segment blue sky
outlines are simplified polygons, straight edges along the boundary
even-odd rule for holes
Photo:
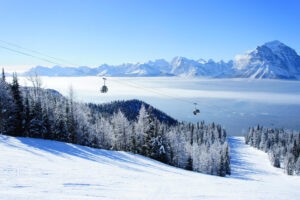
[[[203,59],[228,60],[235,56],[264,43],[271,40],[280,40],[300,52],[300,1],[296,0],[202,0],[195,1],[189,0],[87,0],[0,0],[0,40],[14,43],[27,48],[39,51],[52,56],[62,58],[78,65],[97,66],[104,63],[113,64],[120,64],[126,62],[143,62],[154,59],[163,58],[170,60],[175,56],[183,56],[194,59],[205,58]],[[37,65],[53,66],[53,64],[33,58],[11,52],[0,48],[0,65],[14,70]],[[1,46],[10,47],[6,44],[0,42]]]

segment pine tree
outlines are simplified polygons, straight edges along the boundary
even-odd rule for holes
[[[15,121],[14,114],[12,111],[14,110],[15,106],[12,95],[10,89],[9,85],[5,82],[1,80],[0,83],[0,134],[14,135],[15,131],[14,124]]]
[[[150,158],[153,154],[152,149],[153,151],[153,146],[156,134],[155,120],[153,116],[152,109],[152,107],[149,107],[148,114],[146,119],[146,123],[148,128],[145,132],[145,142],[142,147],[142,155],[149,156]]]
[[[4,82],[6,82],[6,78],[4,68],[2,68],[2,76],[1,80]]]
[[[296,140],[294,140],[292,149],[292,153],[294,156],[294,158],[298,158],[299,157],[298,146]]]
[[[17,74],[15,73],[13,73],[13,81],[11,86],[11,90],[15,106],[14,110],[13,111],[14,126],[14,131],[13,135],[18,136],[23,136],[24,134],[24,122],[23,124],[24,118],[24,108],[23,101],[21,93],[20,88],[18,81]]]
[[[193,161],[191,157],[192,156],[189,156],[187,162],[187,164],[185,168],[187,170],[193,170]]]
[[[30,117],[31,119],[29,123],[29,133],[30,137],[44,138],[44,134],[46,133],[46,128],[44,127],[43,120],[43,111],[41,103],[41,101],[38,97],[35,102],[34,101],[31,107],[32,107],[30,111]],[[25,108],[25,112],[26,114],[26,110]]]
[[[300,175],[300,158],[299,156],[295,164],[295,173],[298,175]]]
[[[230,175],[231,174],[230,161],[229,148],[227,144],[225,154],[225,168],[226,174]]]
[[[31,113],[30,109],[31,107],[29,103],[29,93],[27,90],[25,94],[24,105],[24,118],[25,122],[24,129],[24,136],[28,137],[29,135],[29,130],[30,122],[32,118],[31,117]]]
[[[223,177],[226,176],[226,168],[224,159],[223,155],[221,155],[220,160],[219,167],[217,175],[218,173],[218,175]]]
[[[129,149],[129,145],[131,144],[131,140],[130,142],[131,137],[130,130],[131,130],[130,125],[127,119],[121,111],[119,110],[117,114],[116,112],[113,116],[111,121],[113,126],[113,132],[115,136],[116,140],[115,141],[115,145],[114,145],[116,150],[125,150],[125,151]]]
[[[294,169],[295,165],[294,167],[294,162],[295,158],[294,158],[293,154],[289,153],[290,154],[286,157],[285,164],[285,170],[288,175],[293,175]]]
[[[45,131],[43,137],[43,138],[48,139],[52,139],[52,130],[51,126],[50,122],[51,123],[47,112],[44,112],[43,115],[43,125],[45,129],[44,129]],[[69,142],[71,142],[70,140]]]
[[[149,128],[148,119],[148,113],[146,110],[144,105],[142,104],[140,109],[139,111],[138,118],[135,124],[135,128],[136,142],[137,149],[136,150],[137,153],[142,154],[142,148],[145,143],[146,133],[147,132]]]
[[[74,106],[75,108],[74,101],[74,92],[72,87],[70,87],[69,90],[69,97],[66,103],[66,112],[67,124],[67,128],[69,133],[70,141],[73,143],[77,143],[78,141],[76,129],[76,124]]]
[[[273,150],[270,154],[271,161],[274,167],[279,168],[280,168],[280,161],[279,154],[274,152]]]
[[[134,153],[137,153],[137,139],[135,127],[133,124],[131,127],[132,130],[131,131],[132,135],[131,133],[131,140],[130,151]]]

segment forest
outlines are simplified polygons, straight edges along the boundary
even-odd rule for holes
[[[32,87],[21,87],[18,82],[17,74],[13,73],[13,78],[11,83],[7,83],[4,71],[3,70],[0,82],[0,134],[4,134],[19,137],[28,137],[55,140],[109,150],[126,151],[145,156],[173,166],[203,173],[220,176],[225,176],[230,174],[230,158],[226,132],[220,125],[214,124],[206,124],[203,122],[194,123],[179,122],[166,115],[162,112],[141,101],[135,100],[128,102],[113,102],[109,104],[98,105],[89,103],[79,103],[74,100],[74,90],[70,88],[69,94],[66,98],[56,91],[42,88],[42,81],[39,76],[34,76],[27,78],[31,83]]]
[[[290,131],[282,129],[265,128],[259,125],[256,127],[251,127],[248,133],[245,137],[245,142],[250,145],[256,148],[268,153],[271,162],[273,166],[279,168],[283,168],[288,175],[300,175],[300,133],[294,133]]]

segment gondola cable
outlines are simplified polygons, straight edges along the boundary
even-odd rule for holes
[[[16,53],[27,56],[35,58],[52,64],[58,65],[62,65],[62,63],[59,63],[52,60],[53,59],[63,61],[64,61],[65,64],[65,60],[44,54],[40,52],[26,48],[16,44],[7,42],[2,40],[0,40],[0,42],[5,43],[8,45],[16,47],[22,50],[18,50],[17,50],[13,48],[0,45],[0,48]],[[128,82],[113,80],[114,81],[119,82],[128,86],[137,88],[149,91],[150,92],[173,99],[177,99],[176,100],[195,105],[195,109],[193,112],[194,115],[196,115],[200,113],[200,110],[196,107],[197,103],[187,100],[169,95],[166,94],[154,89],[151,89],[134,84],[135,83],[128,84]],[[102,94],[103,93],[107,93],[108,92],[108,88],[106,85],[106,80],[107,80],[104,76],[103,79],[104,83],[100,90]],[[35,55],[31,54],[33,53],[38,54],[44,56],[49,58],[45,58]],[[32,52],[32,53],[29,53],[22,51],[23,50],[29,51]]]
[[[182,98],[176,97],[169,95],[168,95],[157,90],[148,88],[142,87],[131,82],[132,83],[128,83],[131,81],[126,80],[128,81],[122,81],[114,79],[110,79],[111,81],[118,82],[121,84],[123,84],[127,85],[131,87],[134,87],[139,89],[146,90],[150,92],[158,94],[158,95],[167,97],[173,99],[190,104],[194,104],[195,106],[195,110],[194,108],[193,114],[196,115],[200,114],[200,110],[197,107],[198,103],[196,103],[193,101],[186,100]]]
[[[64,59],[55,57],[41,52],[39,51],[38,51],[23,47],[23,46],[10,42],[2,40],[0,40],[0,42],[1,42],[7,45],[18,48],[19,49],[27,51],[32,53],[37,54],[44,57],[48,57],[50,59],[57,60],[55,61],[63,62],[65,64],[76,66],[82,66]],[[54,63],[51,61],[47,59],[47,63],[48,62],[55,64],[60,64],[56,62]],[[41,59],[36,56],[34,56],[34,57],[39,59]],[[24,53],[18,52],[19,53],[23,54]],[[7,48],[8,47],[4,47],[5,48]],[[3,48],[3,46],[1,47],[2,48]],[[11,48],[10,50],[12,51]]]

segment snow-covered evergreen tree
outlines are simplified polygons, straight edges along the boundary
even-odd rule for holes
[[[23,99],[21,94],[20,87],[18,81],[17,74],[15,73],[13,73],[13,80],[11,86],[11,91],[13,99],[15,105],[12,111],[12,115],[9,117],[12,117],[14,126],[14,135],[17,136],[23,136],[24,130],[24,110]]]
[[[299,176],[299,168],[300,160],[299,162],[300,154],[300,133],[293,133],[289,131],[280,129],[275,129],[265,128],[258,126],[255,128],[250,128],[249,133],[245,136],[246,140],[246,143],[254,147],[264,151],[268,153],[271,162],[274,167],[283,168],[287,174],[291,175],[298,174]]]
[[[14,131],[15,131],[14,123],[15,121],[15,103],[13,97],[11,93],[10,87],[6,81],[5,80],[5,76],[4,74],[2,78],[0,81],[0,134],[15,135]]]

